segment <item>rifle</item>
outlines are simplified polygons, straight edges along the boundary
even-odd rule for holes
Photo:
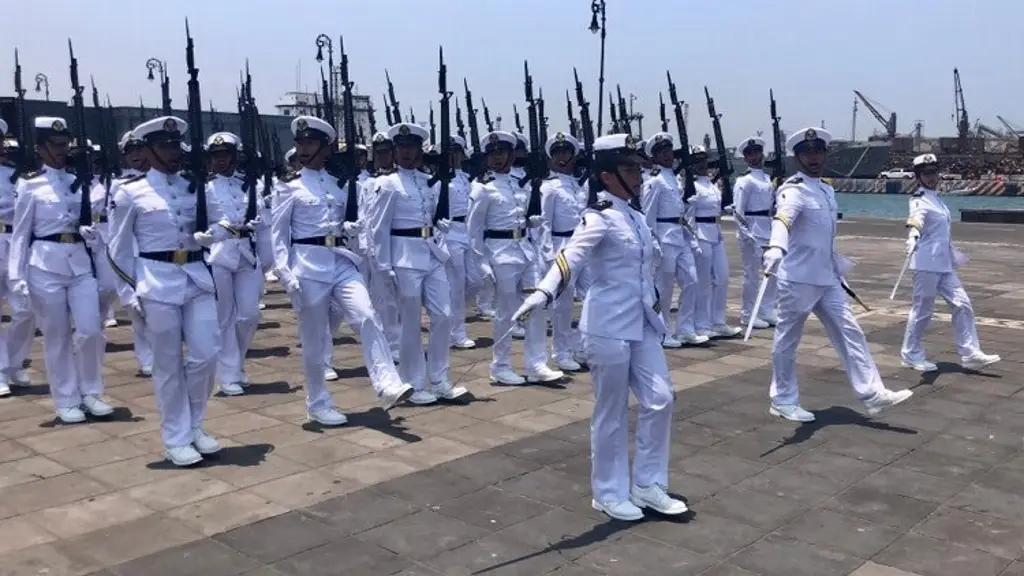
[[[523,133],[523,128],[520,117],[519,112],[515,104],[513,104],[514,121],[515,123],[516,129],[519,133]]]
[[[574,138],[579,138],[577,122],[574,116],[573,107],[568,90],[566,90],[566,100],[567,116],[569,124],[570,135]]]
[[[414,124],[416,123],[415,115],[414,110],[411,106],[410,109],[410,122]]]
[[[718,174],[721,180],[721,187],[722,193],[721,204],[723,208],[732,204],[733,200],[733,195],[731,179],[733,172],[730,156],[725,146],[724,138],[720,122],[721,115],[716,113],[713,99],[710,95],[707,87],[705,87],[705,92],[708,110],[710,116],[713,124],[713,129],[718,156],[718,160],[717,164]]]
[[[17,49],[15,49],[15,63],[14,82],[17,95],[15,104],[18,123],[18,136],[20,153],[17,164],[17,168],[11,176],[11,184],[15,183],[19,177],[34,171],[36,164],[33,144],[30,139],[31,135],[28,125],[25,102],[25,95],[26,91],[22,83],[22,72]]]
[[[458,99],[456,96],[455,100],[456,104],[456,120],[457,132],[458,136],[465,140],[466,138],[465,125],[463,121],[461,108],[460,108]]]
[[[434,110],[431,101],[429,104],[429,142],[430,146],[434,146],[437,144],[436,137],[436,127],[434,114]]]
[[[524,89],[526,100],[528,104],[528,116],[530,151],[526,174],[519,182],[519,187],[525,187],[527,182],[531,182],[531,190],[526,213],[527,218],[541,214],[541,198],[540,187],[542,178],[546,175],[546,162],[541,155],[545,153],[540,149],[544,146],[539,140],[540,132],[538,107],[533,95],[532,77],[529,73],[528,62],[524,60]]]
[[[450,207],[449,200],[452,171],[454,167],[450,166],[452,142],[450,120],[450,100],[452,93],[447,90],[447,70],[443,56],[443,48],[439,48],[438,90],[440,95],[440,132],[441,144],[440,159],[437,165],[435,174],[432,180],[440,181],[440,188],[435,210],[433,221],[435,225],[441,220],[447,220],[450,216]]]
[[[372,103],[372,99],[368,99],[368,114],[369,122],[370,138],[377,132],[376,125],[375,113],[376,111]],[[362,137],[361,140],[365,140]]]
[[[483,108],[483,113],[486,126],[489,132],[494,132],[494,126],[491,119],[490,113],[485,101],[482,98],[481,100]]]
[[[675,119],[677,126],[679,141],[679,149],[674,154],[681,164],[676,171],[677,175],[681,170],[684,174],[684,192],[683,196],[684,202],[696,194],[693,171],[691,164],[690,148],[683,110],[683,103],[679,101],[675,85],[670,72],[666,71],[669,90],[670,102],[673,106]]]
[[[330,87],[326,78],[322,66],[320,72],[322,84],[321,88],[323,100],[323,119],[327,121],[327,123],[336,128],[336,118],[333,107],[334,103],[331,96]]]
[[[96,117],[98,121],[99,129],[98,140],[100,143],[100,149],[99,158],[102,171],[100,177],[105,189],[109,193],[110,181],[110,165],[108,155],[110,149],[109,147],[108,126],[103,120],[103,109],[100,104],[98,91],[95,85],[94,79],[90,77],[92,93],[92,99],[93,107],[96,111]]]
[[[353,223],[358,220],[358,171],[356,167],[356,130],[354,114],[353,90],[354,86],[349,77],[349,63],[347,54],[344,47],[344,39],[340,36],[340,47],[341,61],[340,68],[342,85],[344,90],[343,95],[343,114],[344,130],[347,147],[347,153],[345,157],[345,170],[347,174],[347,193],[345,217],[345,221]]]
[[[80,85],[77,60],[74,55],[72,44],[70,38],[68,44],[70,59],[70,77],[73,94],[73,107],[75,115],[75,127],[74,136],[79,152],[74,155],[74,165],[76,176],[71,188],[72,192],[81,192],[81,202],[79,220],[79,226],[91,226],[93,222],[90,196],[92,180],[92,172],[89,157],[90,151],[85,123],[85,113],[83,95],[84,88]]]
[[[629,116],[627,113],[627,109],[625,100],[622,95],[621,86],[617,85],[617,90],[619,114],[620,121],[622,125],[621,127],[624,132],[631,135],[631,124]]]
[[[610,105],[609,104],[609,109],[611,120],[611,127],[612,133],[619,133],[621,130],[619,125],[619,121],[617,117],[617,111],[611,92],[608,96]]]
[[[198,77],[200,71],[195,67],[194,42],[191,36],[187,18],[185,23],[187,40],[186,47],[186,61],[189,77],[188,84],[188,117],[191,150],[190,155],[191,173],[190,191],[196,195],[196,210],[195,231],[206,231],[209,227],[207,202],[206,201],[204,155],[203,146],[204,144],[200,88]]]
[[[392,111],[388,101],[386,95],[385,95],[383,100],[385,104],[385,113],[387,122],[389,127],[394,124]]]
[[[167,64],[164,62],[161,69],[162,73],[161,85],[162,97],[162,109],[164,117],[172,115],[172,102],[170,96],[170,86],[169,75],[167,72]]]
[[[659,91],[659,112],[661,124],[661,132],[668,132],[668,121],[666,113],[666,108],[665,103],[663,97],[663,93]]]
[[[388,96],[392,113],[393,124],[397,124],[402,123],[402,119],[399,106],[399,102],[396,100],[394,88],[388,72],[386,69],[385,71],[388,89]]]
[[[774,98],[773,91],[770,90],[770,114],[772,122],[773,141],[775,157],[772,161],[772,178],[775,182],[776,186],[780,185],[784,179],[786,170],[785,163],[785,151],[780,124],[780,118],[777,113],[776,102]]]
[[[580,164],[583,169],[583,174],[578,182],[582,186],[592,175],[593,148],[595,139],[594,128],[589,112],[589,105],[584,96],[582,85],[579,79],[577,70],[574,68],[575,91],[577,103],[580,111],[580,124],[584,142],[584,148]],[[587,205],[594,204],[597,200],[597,193],[593,185],[590,185],[588,193]]]
[[[468,82],[464,79],[464,90],[467,109],[467,115],[470,132],[470,145],[476,155],[480,150],[479,132],[476,113],[477,111],[473,105],[472,95],[468,86]]]
[[[257,184],[259,177],[259,171],[257,149],[257,116],[255,102],[252,93],[252,83],[248,61],[246,61],[245,77],[241,90],[239,101],[240,127],[240,138],[242,142],[242,148],[245,152],[244,178],[242,187],[247,196],[247,201],[245,217],[246,222],[250,222],[256,219],[258,214],[258,201]]]
[[[543,95],[543,89],[538,89],[537,106],[537,111],[539,127],[539,143],[542,149],[548,138],[548,124],[544,109],[545,105]]]

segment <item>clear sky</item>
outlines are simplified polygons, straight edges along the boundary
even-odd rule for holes
[[[590,0],[177,0],[170,2],[115,0],[4,0],[0,93],[13,94],[13,47],[18,46],[29,91],[38,72],[48,75],[53,100],[70,97],[66,38],[73,38],[84,83],[91,74],[116,105],[136,105],[141,94],[148,106],[159,106],[159,84],[146,81],[145,61],[152,56],[168,61],[175,107],[185,104],[184,18],[188,17],[196,44],[204,106],[212,99],[217,109],[234,110],[238,72],[249,58],[257,103],[268,112],[283,92],[295,88],[300,67],[303,87],[314,87],[320,81],[314,41],[319,32],[344,37],[358,91],[372,96],[383,126],[384,68],[390,71],[404,115],[414,105],[418,121],[427,118],[427,100],[436,99],[436,47],[444,44],[451,86],[462,99],[461,79],[467,77],[476,99],[482,98],[511,127],[513,102],[523,109],[522,60],[529,59],[536,88],[543,88],[552,131],[566,128],[565,90],[572,87],[572,67],[577,66],[596,117],[599,38],[589,32]],[[768,88],[774,88],[785,131],[824,123],[839,138],[849,138],[854,88],[899,114],[899,132],[910,132],[916,119],[923,121],[926,135],[954,135],[952,69],[959,66],[970,116],[1000,130],[997,114],[1024,126],[1024,45],[1018,29],[1024,18],[1024,0],[702,0],[607,0],[608,21],[605,94],[621,83],[624,95],[636,94],[634,107],[645,115],[644,131],[648,136],[658,128],[658,91],[666,90],[665,69],[671,69],[682,99],[690,103],[691,140],[711,131],[702,91],[706,83],[714,96],[729,145],[759,130],[769,133]],[[856,128],[859,140],[880,127],[862,105]]]

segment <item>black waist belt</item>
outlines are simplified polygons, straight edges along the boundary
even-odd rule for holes
[[[681,215],[677,217],[673,217],[657,218],[655,222],[662,223],[678,224],[683,225],[685,220]]]
[[[565,238],[572,237],[574,233],[574,230],[569,230],[567,231],[562,231],[560,232],[554,231],[551,233],[553,237],[561,237]]]
[[[140,252],[139,257],[151,260],[182,265],[190,263],[203,261],[203,251],[191,251],[179,250],[176,251]]]
[[[456,216],[451,218],[451,221],[465,223],[466,221],[466,216]]]
[[[339,244],[342,244],[337,237],[331,236],[320,236],[318,237],[313,237],[292,239],[292,244],[296,244],[317,246],[334,247]]]
[[[489,229],[484,231],[484,239],[507,239],[518,240],[526,237],[526,229],[500,230]]]
[[[755,216],[766,217],[770,216],[770,210],[763,210],[761,211],[753,211],[747,212],[742,215],[746,216]]]
[[[433,235],[433,228],[429,227],[423,227],[421,228],[415,228],[393,229],[390,230],[391,235],[398,237],[430,239]]]
[[[33,241],[39,240],[67,244],[73,244],[83,242],[85,241],[79,233],[62,233],[60,234],[54,234],[43,236],[33,236]]]
[[[701,223],[710,224],[714,224],[718,222],[718,217],[696,217],[694,222]]]

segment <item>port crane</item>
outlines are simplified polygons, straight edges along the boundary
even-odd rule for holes
[[[967,145],[967,140],[970,136],[970,124],[963,93],[960,76],[958,69],[954,67],[954,92],[956,115],[956,122],[960,151],[966,151]]]
[[[858,90],[854,90],[855,95],[882,126],[886,130],[882,139],[891,140],[897,136],[897,117],[895,112],[888,111],[884,106],[868,98]],[[883,110],[889,113],[888,118],[883,114]],[[857,108],[855,100],[854,115],[856,115]]]
[[[1024,136],[1024,129],[1022,129],[1001,116],[997,115],[996,117],[1000,122],[1006,129],[1006,136],[1015,139],[1019,137]]]

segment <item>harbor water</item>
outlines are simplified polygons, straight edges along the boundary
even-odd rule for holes
[[[906,219],[910,196],[902,194],[870,194],[836,193],[837,202],[844,218],[856,216],[889,219]],[[949,208],[953,219],[960,221],[960,208],[985,209],[1024,209],[1024,197],[974,196],[961,196],[943,195],[942,199]]]

